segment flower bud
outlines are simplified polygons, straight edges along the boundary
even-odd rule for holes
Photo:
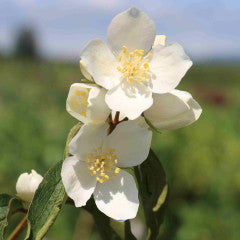
[[[36,190],[41,182],[43,178],[43,177],[34,170],[32,170],[30,174],[26,173],[21,174],[18,179],[16,185],[17,196],[23,200],[27,202],[31,202],[35,193]]]

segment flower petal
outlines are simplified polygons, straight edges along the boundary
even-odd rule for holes
[[[106,44],[100,39],[94,39],[85,46],[80,55],[81,59],[84,63],[89,74],[93,77],[95,82],[103,87],[107,89],[110,89],[119,84],[121,75],[117,69],[118,62],[113,54]]]
[[[107,132],[108,124],[103,124],[105,125],[99,124],[86,124],[81,127],[81,128],[74,138],[73,138],[69,144],[69,152],[73,155],[79,156],[78,157],[80,161],[85,161],[87,157],[88,154],[92,153],[93,150],[97,148],[102,146],[103,142],[103,139],[107,136]]]
[[[93,78],[92,77],[87,70],[86,67],[85,62],[84,64],[83,60],[80,60],[79,64],[80,62],[80,69],[83,76],[88,80],[93,81]]]
[[[108,216],[114,219],[119,220],[125,220],[134,218],[136,215],[139,207],[138,192],[134,178],[130,174],[123,170],[113,178],[111,178],[103,183],[98,183],[94,192],[94,196],[95,202],[99,210]]]
[[[97,124],[104,123],[111,112],[105,101],[106,90],[103,88],[93,87],[90,91],[88,101],[89,103],[87,111],[87,117],[89,120],[89,122]]]
[[[150,121],[153,126],[159,129],[164,130],[162,129],[170,130],[180,128],[189,125],[197,120],[201,114],[202,110],[200,106],[192,97],[190,93],[184,91],[174,90],[169,93],[161,94],[153,94],[154,103],[148,110],[144,112],[144,116]]]
[[[70,198],[74,200],[75,206],[78,207],[84,206],[91,196],[96,186],[96,178],[91,176],[87,167],[87,163],[78,160],[76,156],[72,156],[64,160],[61,173],[63,184],[67,193],[67,194]]]
[[[165,46],[159,44],[152,48],[152,52],[153,56],[150,60],[149,64],[152,75],[151,78],[152,82],[152,88],[153,92],[158,93],[165,93],[170,91],[174,89],[178,85],[182,78],[190,67],[191,67],[192,63],[188,56],[185,53],[183,49],[180,45],[176,43],[172,43]]]
[[[147,157],[149,153],[151,142],[152,136],[152,132],[146,128],[142,128],[133,121],[125,121],[119,124],[118,124],[114,131],[109,135],[108,135],[104,141],[103,148],[106,149],[108,148],[115,149],[115,153],[117,157],[118,161],[118,167],[130,167],[138,165],[142,163]]]
[[[107,36],[109,44],[112,50],[116,53],[120,52],[122,50],[122,46],[126,46],[129,51],[133,51],[137,49],[140,50],[144,50],[146,54],[151,48],[153,44],[156,33],[156,28],[154,22],[150,18],[150,17],[136,8],[133,7],[123,12],[114,17],[108,28],[108,34]]]
[[[123,82],[123,83],[108,91],[106,95],[105,100],[108,105],[112,110],[119,111],[124,115],[128,117],[131,120],[135,119],[140,116],[142,112],[149,108],[152,104],[153,103],[151,89],[145,86],[146,85],[138,84],[131,84],[127,82]]]

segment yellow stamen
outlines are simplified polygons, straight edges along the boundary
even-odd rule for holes
[[[72,94],[73,99],[72,103],[75,108],[75,112],[76,111],[83,116],[86,117],[86,112],[88,104],[88,97],[90,89],[91,88],[86,88],[88,89],[77,89],[75,90],[73,96]]]
[[[97,147],[99,148],[93,150],[93,153],[88,154],[86,161],[88,163],[88,167],[91,176],[96,176],[96,180],[101,183],[105,182],[105,181],[109,180],[110,176],[115,177],[115,174],[118,174],[121,170],[120,168],[116,167],[117,162],[117,157],[118,156],[114,155],[115,149],[110,149],[110,148],[103,152],[101,147]]]
[[[117,66],[117,70],[121,73],[122,73],[123,77],[127,79],[128,82],[132,84],[135,82],[142,82],[147,81],[149,75],[147,74],[150,70],[149,61],[149,57],[152,57],[152,53],[148,53],[147,56],[143,57],[144,53],[144,50],[139,50],[137,49],[132,52],[128,52],[127,46],[123,46],[122,48],[122,52],[119,53],[119,61],[120,65]]]

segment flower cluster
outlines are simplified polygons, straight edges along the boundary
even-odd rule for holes
[[[82,73],[86,79],[80,83],[74,83],[70,88],[66,106],[67,110],[71,115],[84,124],[69,145],[69,153],[72,155],[64,160],[61,173],[64,186],[69,197],[73,199],[76,207],[84,206],[92,195],[99,210],[108,216],[117,220],[123,220],[135,218],[139,205],[138,192],[134,178],[125,168],[136,166],[146,160],[151,146],[152,133],[149,127],[161,130],[175,129],[189,125],[198,119],[202,111],[200,106],[192,97],[190,93],[175,89],[187,71],[193,64],[180,45],[176,43],[166,44],[166,37],[162,35],[156,35],[156,28],[154,22],[144,13],[135,8],[131,8],[115,17],[109,25],[107,37],[108,45],[100,39],[95,39],[89,42],[81,52],[80,66]]]

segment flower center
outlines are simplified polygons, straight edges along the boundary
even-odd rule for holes
[[[93,149],[93,153],[88,154],[86,161],[88,164],[88,168],[90,171],[90,175],[92,176],[96,176],[96,180],[101,183],[102,183],[109,179],[110,176],[115,177],[115,174],[117,174],[120,172],[120,168],[116,167],[117,161],[117,157],[118,156],[114,155],[115,149],[108,149],[104,152],[102,152],[102,148],[100,147],[94,150]]]
[[[149,54],[145,57],[143,57],[144,53],[144,50],[136,50],[132,52],[128,52],[127,46],[123,46],[122,49],[123,49],[119,54],[119,61],[120,65],[118,67],[117,65],[117,70],[122,73],[124,78],[125,77],[128,81],[128,82],[132,84],[135,82],[145,82],[146,80],[149,76],[148,72],[150,71],[149,63],[149,59],[148,57],[152,57],[152,53],[147,53]]]
[[[83,116],[86,117],[86,111],[88,104],[88,97],[90,89],[88,87],[87,89],[79,90],[75,90],[74,95],[73,105],[76,111],[77,112]]]

